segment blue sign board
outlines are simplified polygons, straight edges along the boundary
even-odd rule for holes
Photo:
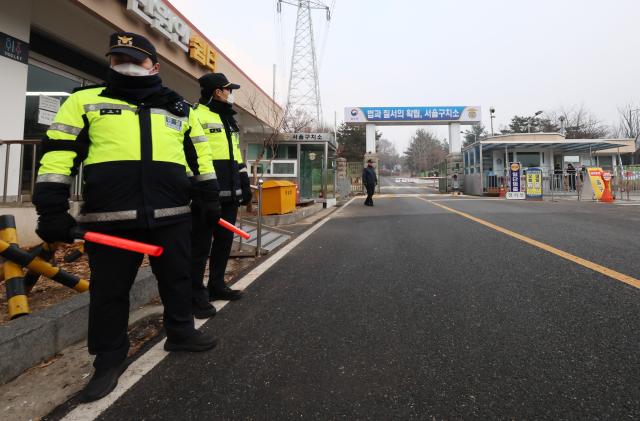
[[[456,122],[472,123],[481,121],[481,108],[472,106],[418,106],[414,107],[349,107],[345,108],[345,122],[352,123],[388,123],[419,122],[427,124],[449,123]]]
[[[518,192],[522,191],[521,188],[521,164],[518,162],[511,162],[509,165],[510,183],[510,187],[509,192]]]

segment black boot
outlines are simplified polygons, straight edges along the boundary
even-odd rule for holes
[[[165,351],[175,351],[200,352],[209,350],[213,348],[217,345],[217,341],[210,335],[205,334],[197,330],[197,333],[186,339],[178,342],[174,342],[168,339],[166,341],[164,345]]]
[[[243,292],[239,290],[235,290],[226,286],[222,288],[209,289],[209,297],[210,301],[219,300],[233,301],[238,300],[242,297]]]
[[[196,319],[205,319],[213,317],[216,315],[216,308],[211,304],[204,299],[194,299],[192,305],[192,310],[193,314]]]
[[[127,364],[123,361],[120,365],[105,369],[97,369],[89,382],[81,392],[79,397],[80,397],[81,402],[91,402],[102,398],[106,396],[114,390],[118,383],[118,380],[122,373],[126,370]]]

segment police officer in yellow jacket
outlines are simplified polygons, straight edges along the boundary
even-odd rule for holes
[[[208,139],[220,189],[221,217],[232,224],[236,222],[238,206],[248,204],[251,200],[251,192],[247,169],[239,149],[239,130],[232,107],[234,97],[233,90],[237,90],[241,86],[229,82],[223,73],[210,73],[200,78],[201,97],[194,110]],[[233,240],[233,234],[218,225],[212,220],[201,226],[194,219],[194,227],[192,235],[192,278],[194,293],[194,316],[199,317],[209,317],[216,313],[208,300],[238,300],[241,296],[241,292],[227,287],[224,281],[224,275]],[[208,291],[203,284],[203,280],[206,261],[210,255]]]
[[[208,143],[201,126],[191,108],[180,96],[162,85],[155,48],[147,39],[137,34],[120,32],[111,36],[109,53],[111,69],[105,86],[92,87],[74,92],[63,104],[47,132],[33,200],[39,216],[37,232],[45,242],[71,242],[76,220],[68,214],[70,183],[83,162],[84,203],[78,219],[80,227],[162,246],[165,252],[159,257],[149,257],[164,306],[164,323],[167,335],[165,349],[171,351],[203,351],[216,346],[215,338],[195,330],[191,304],[190,252],[191,200],[199,204],[203,217],[210,221],[219,218],[218,186]],[[88,254],[91,274],[88,349],[95,356],[95,373],[81,395],[83,401],[97,400],[112,391],[125,367],[129,341],[127,335],[129,292],[143,258],[140,254],[88,243],[85,248]]]

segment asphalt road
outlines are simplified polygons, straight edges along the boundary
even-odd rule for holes
[[[447,196],[395,197],[377,197],[374,208],[364,207],[358,198],[250,285],[243,299],[229,305],[202,328],[219,336],[221,344],[208,354],[170,354],[101,416],[100,420],[293,419],[462,419],[635,420],[640,418],[640,290],[438,207],[435,202],[476,216],[640,279],[638,258],[640,207],[616,207],[593,204],[513,202],[451,198]]]

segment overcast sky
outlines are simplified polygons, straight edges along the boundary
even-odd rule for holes
[[[550,111],[582,104],[607,124],[617,123],[617,107],[630,103],[640,104],[640,0],[325,0],[325,4],[334,6],[332,20],[328,26],[322,11],[315,11],[316,47],[320,64],[320,86],[325,120],[332,124],[335,110],[340,124],[345,106],[414,106],[477,105],[482,106],[484,124],[489,127],[489,106],[496,107],[495,129],[505,125],[514,114],[531,115],[538,110]],[[276,0],[169,0],[268,93],[272,91],[272,65],[278,65],[276,97],[281,103],[285,102],[296,13],[296,7],[284,6],[280,18],[276,12]],[[381,127],[384,137],[394,142],[400,153],[405,149],[416,127]],[[447,137],[446,128],[434,126],[439,136]]]

